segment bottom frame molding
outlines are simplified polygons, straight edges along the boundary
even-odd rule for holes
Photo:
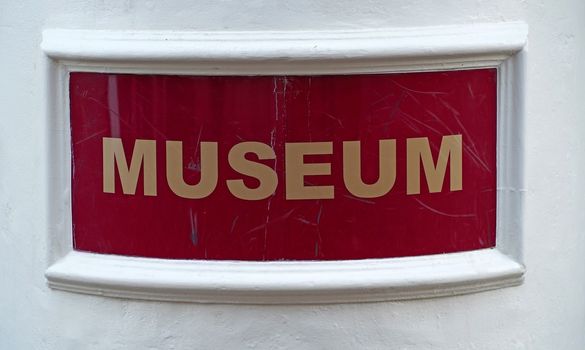
[[[147,300],[208,303],[287,304],[366,302],[413,299],[457,295],[519,285],[523,282],[524,266],[495,249],[486,249],[465,252],[413,257],[343,261],[318,261],[254,262],[232,261],[169,260],[96,254],[73,251],[47,269],[45,274],[50,287],[58,290],[113,297]]]

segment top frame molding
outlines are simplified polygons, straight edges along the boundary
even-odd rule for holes
[[[522,49],[526,43],[528,30],[526,24],[519,22],[449,26],[342,31],[246,32],[190,32],[168,31],[113,31],[48,29],[43,32],[42,48],[46,55],[56,61],[83,62],[87,67],[96,62],[116,64],[131,61],[133,70],[148,67],[151,73],[155,68],[168,73],[189,69],[189,73],[223,74],[319,74],[380,72],[382,70],[403,71],[492,66]],[[323,60],[328,61],[328,66],[323,66]]]
[[[525,269],[522,262],[524,115],[524,48],[529,33],[526,24],[519,22],[451,26],[348,31],[240,32],[110,31],[48,29],[43,32],[42,49],[46,55],[45,82],[49,170],[49,245],[48,267],[45,273],[49,286],[55,289],[73,292],[136,299],[217,303],[287,304],[385,301],[457,295],[522,284]],[[69,71],[82,71],[157,74],[224,75],[278,75],[383,73],[481,68],[498,68],[497,210],[496,247],[492,249],[428,256],[329,262],[289,261],[285,262],[181,261],[100,255],[73,251],[71,232],[71,155],[68,94]]]

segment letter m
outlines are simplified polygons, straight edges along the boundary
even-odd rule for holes
[[[428,138],[424,137],[407,139],[407,194],[420,194],[420,163],[422,162],[430,194],[431,193],[440,192],[442,188],[446,171],[448,160],[450,167],[450,191],[457,191],[462,190],[462,135],[450,135],[443,136],[436,165],[434,163],[429,144]]]
[[[121,139],[104,137],[103,140],[103,193],[115,193],[115,167],[117,167],[120,178],[123,193],[135,195],[140,169],[144,168],[144,195],[149,196],[156,196],[157,192],[156,179],[156,140],[136,140],[132,154],[130,165],[128,166]]]

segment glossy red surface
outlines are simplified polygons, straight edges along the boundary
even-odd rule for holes
[[[70,102],[72,141],[72,206],[74,245],[76,250],[110,254],[177,259],[287,260],[321,260],[399,257],[473,250],[495,246],[496,170],[496,69],[461,71],[339,76],[221,76],[215,77],[112,74],[75,72],[70,74]],[[436,160],[442,136],[460,134],[463,138],[463,191],[450,191],[448,171],[440,193],[429,193],[422,175],[421,195],[406,195],[406,138],[428,137]],[[157,140],[157,196],[144,196],[141,175],[135,195],[122,194],[117,179],[115,194],[102,192],[102,137],[121,137],[129,160],[136,139]],[[279,183],[274,195],[264,200],[248,201],[235,198],[228,190],[225,180],[243,178],[252,188],[258,181],[237,173],[228,165],[227,154],[232,146],[243,141],[259,141],[273,146],[277,160],[260,161],[277,170]],[[333,155],[305,156],[306,162],[331,162],[331,176],[307,176],[306,183],[335,185],[335,198],[318,200],[285,200],[284,143],[333,141]],[[396,183],[389,193],[379,198],[366,199],[353,197],[345,187],[342,174],[342,141],[360,140],[362,147],[362,168],[364,181],[374,182],[378,175],[378,143],[379,139],[397,139]],[[165,140],[182,140],[184,149],[184,176],[187,183],[197,184],[199,177],[199,141],[219,141],[219,180],[216,189],[209,197],[197,200],[180,198],[169,189],[165,173]]]

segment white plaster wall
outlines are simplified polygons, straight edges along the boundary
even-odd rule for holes
[[[382,349],[585,349],[585,141],[585,2],[581,0],[510,1],[506,0],[409,0],[327,0],[253,1],[204,0],[130,1],[98,0],[0,1],[0,259],[0,349]],[[42,28],[222,30],[301,30],[415,26],[506,21],[523,20],[529,24],[526,84],[526,217],[524,246],[527,275],[523,286],[464,296],[413,301],[361,304],[285,306],[206,305],[119,300],[48,290],[43,274],[47,264],[46,138],[40,41]]]

